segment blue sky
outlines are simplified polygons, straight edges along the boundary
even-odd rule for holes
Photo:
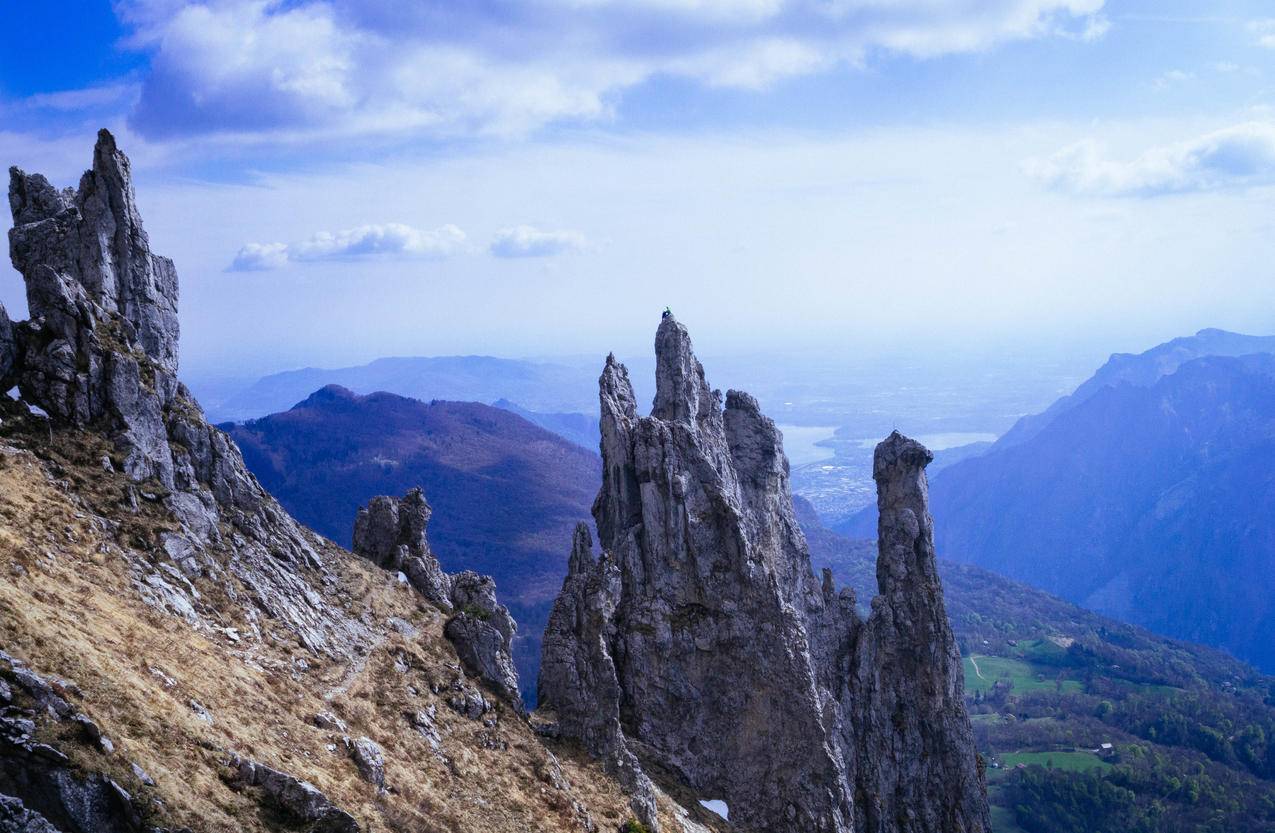
[[[113,129],[132,161],[153,247],[175,259],[183,282],[184,361],[189,368],[254,371],[360,361],[384,354],[490,353],[508,355],[645,351],[655,313],[667,302],[693,327],[703,350],[725,352],[985,349],[997,344],[1127,351],[1206,326],[1275,332],[1272,213],[1275,190],[1275,10],[1265,3],[1105,2],[1101,0],[489,0],[467,3],[131,0],[123,3],[4,4],[0,66],[0,160],[73,184],[100,125]],[[24,310],[18,276],[0,275],[0,299],[17,316]]]

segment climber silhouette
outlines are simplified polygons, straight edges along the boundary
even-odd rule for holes
[[[671,310],[667,305],[662,314],[662,319],[668,318],[672,315]]]

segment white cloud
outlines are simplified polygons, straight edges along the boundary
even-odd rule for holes
[[[1195,74],[1191,72],[1178,69],[1173,69],[1165,72],[1158,77],[1152,84],[1158,89],[1164,89],[1185,83],[1195,79]]]
[[[388,0],[279,2],[275,0],[221,0],[195,5],[156,0],[130,0],[119,11],[136,32],[127,43],[153,55],[132,120],[136,128],[150,138],[215,133],[246,138],[412,132],[434,135],[519,134],[558,120],[594,120],[609,117],[623,92],[657,75],[680,77],[711,86],[758,90],[783,79],[863,63],[878,50],[924,58],[986,49],[1009,40],[1054,36],[1091,40],[1106,32],[1102,0],[531,0],[520,3],[456,3],[437,0],[406,5]]]
[[[489,248],[490,253],[498,257],[505,258],[543,257],[579,251],[585,246],[585,238],[580,232],[568,230],[542,230],[527,224],[499,230]]]
[[[319,232],[304,241],[292,244],[276,243],[250,243],[242,246],[227,271],[257,271],[281,268],[291,262],[305,262],[375,258],[406,258],[441,259],[456,253],[465,245],[466,236],[462,230],[451,224],[427,232],[398,223],[366,225],[337,232]]]
[[[1094,140],[1085,140],[1062,149],[1048,158],[1028,160],[1023,167],[1029,175],[1051,188],[1082,194],[1114,196],[1154,196],[1175,193],[1206,191],[1275,183],[1275,122],[1255,121],[1232,126],[1177,143],[1151,147],[1132,160],[1122,161],[1109,158]]]
[[[1248,30],[1256,36],[1258,46],[1270,49],[1275,49],[1275,19],[1263,19],[1251,21],[1248,25]]]
[[[281,243],[250,243],[243,246],[237,254],[228,271],[262,271],[280,268],[288,263],[288,245]]]

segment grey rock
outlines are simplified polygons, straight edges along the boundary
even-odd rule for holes
[[[441,752],[442,738],[436,722],[436,707],[432,703],[424,709],[408,714],[408,720],[412,725],[426,740],[432,751],[436,753]]]
[[[326,730],[344,733],[348,730],[346,723],[341,719],[332,713],[327,711],[317,713],[313,719],[314,724],[318,727]]]
[[[817,581],[793,510],[781,435],[751,396],[731,390],[724,399],[707,384],[685,328],[670,316],[662,321],[656,338],[657,390],[651,417],[639,417],[626,369],[609,356],[600,379],[603,485],[593,509],[603,554],[595,560],[587,527],[577,529],[566,578],[546,628],[538,687],[542,706],[556,714],[561,734],[581,740],[632,793],[640,820],[651,825],[653,806],[641,807],[647,782],[634,751],[657,762],[702,795],[722,796],[730,806],[732,820],[746,829],[832,833],[960,833],[989,830],[986,804],[960,690],[961,678],[936,576],[928,526],[905,521],[924,511],[924,471],[883,464],[880,487],[892,505],[904,494],[911,503],[890,517],[913,537],[883,533],[882,561],[891,577],[866,624],[856,615],[853,592],[835,590],[829,575]],[[906,540],[913,543],[911,559],[899,555]]]
[[[492,704],[485,699],[480,692],[470,689],[460,689],[446,699],[446,704],[456,712],[472,720],[477,720],[492,709]]]
[[[0,833],[61,833],[40,814],[27,808],[21,800],[11,796],[0,794]]]
[[[432,512],[420,488],[413,488],[401,499],[388,496],[377,496],[358,512],[355,521],[352,550],[386,570],[402,572],[419,592],[433,603],[448,611],[453,607],[450,600],[451,582],[430,549],[427,538],[427,527]]]
[[[985,786],[973,763],[974,741],[963,698],[963,671],[960,655],[946,614],[936,561],[925,468],[934,457],[924,446],[895,432],[875,448],[873,475],[878,487],[879,525],[878,594],[860,637],[851,691],[858,757],[871,765],[860,768],[860,793],[866,799],[859,811],[881,828],[896,819],[908,819],[900,830],[969,832],[988,829]]]
[[[316,823],[311,829],[313,833],[358,833],[360,827],[351,815],[337,807],[313,785],[289,774],[250,760],[232,756],[230,763],[232,771],[231,781],[238,786],[259,788],[268,801],[298,821]]]
[[[6,394],[16,382],[15,372],[19,365],[18,347],[12,323],[3,305],[0,303],[0,394]]]
[[[155,786],[155,782],[147,772],[134,762],[130,762],[130,769],[136,779],[145,786],[151,787]]]
[[[444,633],[456,648],[458,656],[467,670],[481,679],[521,713],[525,711],[518,690],[519,682],[512,658],[512,640],[517,626],[506,607],[497,602],[494,581],[491,577],[478,574],[472,571],[465,571],[452,578],[451,602],[456,613],[446,624]]]
[[[467,570],[452,577],[444,572],[429,546],[427,532],[431,510],[420,488],[414,488],[403,497],[376,496],[357,512],[353,534],[353,551],[388,571],[401,571],[419,593],[445,611],[454,613],[446,624],[445,631],[467,671],[481,679],[521,713],[526,713],[518,692],[518,679],[512,658],[512,643],[517,625],[506,607],[498,603],[493,579]]]
[[[189,707],[195,715],[197,719],[210,725],[215,722],[213,716],[206,707],[196,700],[190,699],[188,703]]]
[[[372,638],[365,625],[326,599],[321,589],[331,582],[316,538],[287,515],[248,471],[237,448],[222,431],[208,424],[189,391],[178,380],[178,280],[172,261],[151,252],[133,192],[129,163],[108,131],[100,131],[91,166],[75,189],[57,190],[42,176],[10,168],[9,202],[15,224],[9,233],[11,262],[25,280],[30,320],[13,325],[0,315],[0,383],[14,378],[25,401],[49,414],[53,425],[100,432],[115,444],[113,468],[142,487],[128,492],[135,511],[138,495],[167,506],[179,528],[165,536],[163,547],[190,575],[237,585],[260,609],[312,651],[349,659]],[[133,563],[138,588],[149,602],[199,624],[201,607],[190,583],[159,576],[143,557]]]
[[[385,776],[384,771],[384,757],[382,748],[368,737],[361,737],[349,743],[350,754],[355,763],[361,778],[379,788],[384,787]]]

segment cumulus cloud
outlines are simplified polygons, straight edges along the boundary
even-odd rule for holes
[[[406,258],[441,259],[458,252],[465,244],[466,236],[462,230],[450,224],[426,232],[404,224],[390,223],[378,225],[365,225],[337,232],[319,232],[304,241],[290,244],[278,243],[249,243],[242,247],[230,265],[229,271],[260,271],[280,268],[291,262],[306,262],[376,258]]]
[[[152,56],[131,121],[148,138],[214,133],[252,137],[415,132],[437,135],[518,134],[558,120],[592,120],[608,117],[622,92],[657,75],[680,77],[711,86],[760,90],[782,79],[864,62],[877,51],[924,57],[983,50],[1008,40],[1052,36],[1093,40],[1107,30],[1101,0],[590,0],[529,0],[519,3],[463,3],[435,0],[406,4],[392,0],[212,0],[203,4],[172,3],[167,0],[126,0],[116,8],[134,32],[127,44]]]
[[[1090,139],[1064,148],[1048,158],[1030,160],[1023,166],[1029,175],[1051,188],[1081,194],[1115,196],[1155,196],[1176,193],[1207,191],[1275,183],[1275,122],[1248,122],[1212,132],[1186,141],[1149,148],[1136,158],[1123,161],[1109,158],[1100,145]]]
[[[284,266],[288,261],[288,245],[281,243],[249,243],[240,248],[228,271],[261,271],[275,269]]]
[[[542,230],[527,224],[498,230],[489,248],[490,253],[497,257],[508,258],[544,257],[579,251],[585,246],[585,238],[581,233],[569,230]]]

